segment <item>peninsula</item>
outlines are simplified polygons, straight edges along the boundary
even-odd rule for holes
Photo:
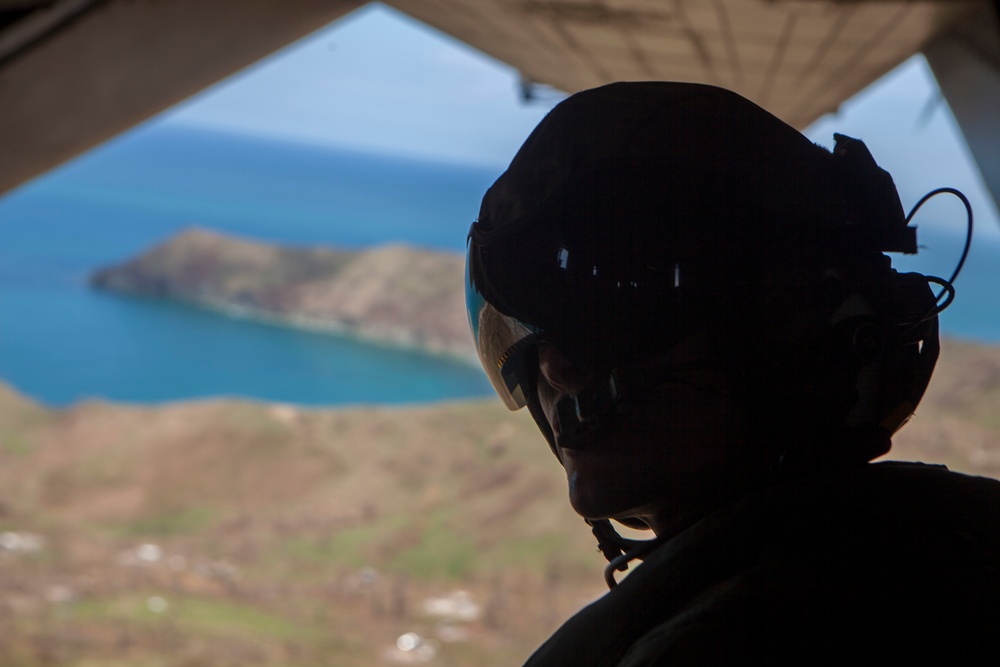
[[[285,247],[238,238],[199,228],[188,229],[123,264],[103,268],[91,275],[92,286],[125,294],[176,300],[239,317],[247,317],[311,330],[350,336],[368,341],[472,360],[475,354],[468,329],[464,303],[463,258],[457,254],[398,245],[387,245],[359,251],[322,247]]]

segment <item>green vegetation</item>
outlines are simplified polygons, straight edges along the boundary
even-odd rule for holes
[[[212,522],[215,517],[215,513],[207,508],[197,507],[178,511],[140,517],[119,527],[116,532],[124,536],[147,537],[145,538],[186,536],[204,531]]]
[[[556,533],[526,537],[520,539],[503,541],[484,553],[482,559],[482,566],[489,569],[505,565],[527,567],[534,569],[540,574],[553,563],[590,569],[593,565],[594,550],[574,551],[574,545],[568,543],[564,535]]]
[[[459,580],[469,575],[477,567],[479,555],[473,541],[469,535],[461,533],[450,527],[444,517],[437,517],[421,530],[415,531],[412,545],[403,546],[396,551],[389,560],[389,569],[424,580]]]
[[[152,612],[146,603],[140,601],[133,617],[141,620],[159,622],[163,618],[188,627],[197,632],[222,635],[253,635],[276,639],[295,639],[300,640],[319,639],[321,635],[317,628],[312,628],[248,606],[215,600],[184,597],[168,600],[169,607],[161,613]]]
[[[3,451],[16,457],[24,457],[32,450],[31,446],[23,436],[17,433],[6,432],[8,433],[0,433],[0,447]]]
[[[284,551],[288,556],[317,563],[337,564],[354,568],[360,568],[379,561],[378,553],[405,524],[406,518],[401,515],[362,523],[338,530],[334,535],[317,539],[313,537],[296,536],[285,542]]]

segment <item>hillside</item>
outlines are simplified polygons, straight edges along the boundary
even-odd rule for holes
[[[586,526],[567,506],[560,470],[526,413],[512,416],[495,402],[392,409],[311,410],[246,402],[205,401],[150,408],[88,402],[63,411],[44,410],[5,390],[0,405],[0,665],[99,665],[103,667],[258,665],[361,667],[415,657],[394,648],[398,636],[415,631],[440,655],[434,664],[518,665],[559,621],[602,592],[602,562]]]
[[[146,297],[173,299],[243,317],[253,317],[298,327],[353,336],[381,343],[472,359],[475,355],[468,331],[464,301],[463,258],[455,254],[391,244],[363,251],[349,251],[330,248],[293,248],[249,241],[194,227],[120,265],[103,268],[92,275],[91,284],[97,288]]]
[[[395,649],[397,638],[412,631],[421,637],[431,665],[518,665],[560,621],[603,590],[601,559],[584,524],[568,507],[562,474],[526,412],[508,413],[495,401],[403,408],[310,409],[234,401],[198,401],[153,408],[89,402],[64,410],[48,410],[0,387],[0,664],[5,666],[170,667],[369,665],[418,662],[418,652]],[[946,341],[940,367],[918,416],[897,436],[892,458],[944,462],[957,470],[1000,477],[1000,349]]]

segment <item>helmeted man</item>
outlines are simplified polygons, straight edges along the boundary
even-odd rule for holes
[[[467,290],[470,323],[485,370],[508,408],[527,407],[567,474],[570,503],[590,523],[608,560],[610,593],[579,613],[534,654],[529,665],[660,665],[766,661],[801,664],[946,659],[957,664],[994,664],[1000,657],[1000,483],[919,464],[868,463],[889,450],[891,435],[914,414],[938,355],[937,315],[955,294],[949,280],[894,271],[886,252],[917,252],[916,229],[908,224],[891,178],[858,140],[838,135],[833,152],[816,146],[791,127],[734,93],[708,85],[648,82],[614,84],[571,96],[542,121],[489,192],[469,236]],[[618,536],[607,519],[652,531],[656,538],[636,543]],[[645,563],[616,586],[613,574],[637,558]]]

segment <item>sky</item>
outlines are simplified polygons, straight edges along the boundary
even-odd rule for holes
[[[815,142],[832,148],[833,132],[863,139],[880,165],[892,174],[906,211],[927,192],[943,186],[957,187],[969,198],[977,217],[977,237],[1000,240],[1000,217],[955,119],[943,98],[923,56],[918,54],[843,104],[838,112],[821,118],[804,131]],[[930,202],[915,218],[919,226],[964,228],[964,214],[960,203],[945,197]]]
[[[478,52],[459,41],[383,5],[374,4],[363,7],[171,110],[163,121],[237,131],[383,153],[502,167],[554,102],[525,104],[519,102],[517,70]]]
[[[484,165],[502,170],[536,124],[559,98],[551,95],[539,102],[523,103],[518,93],[519,75],[513,68],[384,5],[371,3],[164,113],[156,122],[190,125],[418,158]],[[816,143],[831,147],[833,131],[863,139],[881,165],[893,174],[907,210],[925,192],[944,185],[958,187],[969,196],[980,219],[976,235],[1000,239],[996,209],[969,154],[967,146],[922,56],[917,55],[805,130]],[[964,217],[954,203],[936,201],[921,212],[922,225],[963,227]]]

